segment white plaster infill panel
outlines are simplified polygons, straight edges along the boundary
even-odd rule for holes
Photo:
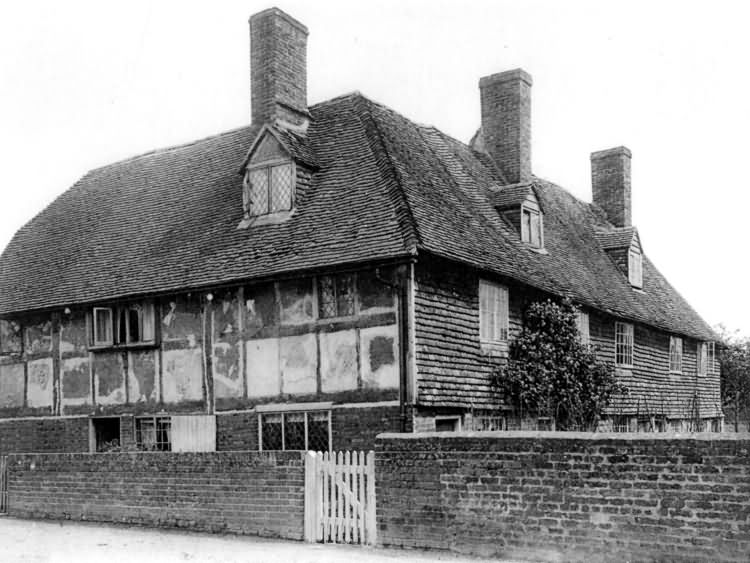
[[[362,366],[362,376],[363,386],[367,388],[399,388],[399,368],[398,329],[397,325],[384,326],[362,329],[360,333],[361,342]]]
[[[214,351],[213,358],[213,362],[214,370],[213,374],[214,380],[214,391],[217,398],[238,397],[242,397],[243,387],[243,383],[240,371],[240,364],[239,360],[242,349],[241,341],[235,343],[225,342],[216,342],[213,347]],[[222,368],[226,368],[226,373],[222,373]],[[220,361],[221,357],[225,361]],[[234,354],[232,348],[235,348]]]
[[[336,392],[356,389],[358,384],[357,349],[357,335],[355,330],[320,333],[320,342],[321,388],[322,392]]]
[[[248,397],[259,397],[278,396],[281,391],[281,384],[279,364],[279,340],[275,338],[246,340],[246,352],[248,387]]]
[[[62,404],[66,406],[73,405],[82,405],[91,403],[90,372],[90,364],[88,356],[65,359],[61,361],[61,372]],[[72,380],[84,381],[80,388],[74,392],[69,391],[72,386]]]
[[[316,335],[311,333],[297,336],[281,337],[280,342],[280,348],[279,352],[282,377],[282,394],[311,394],[317,392],[317,348]]]
[[[53,383],[52,379],[53,369],[53,362],[52,358],[44,358],[28,362],[28,380],[27,403],[29,407],[51,407],[53,400]]]
[[[178,403],[184,401],[197,401],[203,399],[203,360],[201,347],[171,350],[163,352],[163,401],[167,403]]]
[[[0,408],[17,407],[22,407],[24,400],[24,364],[9,364],[7,365],[0,365]]]

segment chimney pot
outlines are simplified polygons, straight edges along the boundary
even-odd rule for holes
[[[481,104],[481,133],[483,145],[501,171],[507,182],[511,184],[530,181],[532,177],[531,164],[531,95],[532,77],[523,69],[515,69],[481,78],[479,83]]]
[[[632,225],[631,194],[631,151],[623,146],[595,152],[590,155],[591,165],[593,202],[604,210],[609,221],[617,227],[628,227]]]
[[[306,57],[308,28],[281,10],[274,7],[255,14],[249,18],[251,50],[251,89],[252,123],[261,124],[279,119],[297,125],[303,125],[309,117],[307,106],[307,80]]]

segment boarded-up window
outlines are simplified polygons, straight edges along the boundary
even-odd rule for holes
[[[615,322],[615,341],[616,365],[620,367],[633,367],[634,334],[633,325],[629,323]]]
[[[485,342],[498,342],[508,340],[509,311],[508,302],[508,291],[505,287],[495,283],[484,280],[479,280],[479,289],[480,329],[480,339]]]
[[[259,414],[260,436],[260,450],[303,450],[330,451],[330,411],[309,411],[303,412],[266,413]]]
[[[682,373],[682,368],[683,342],[680,337],[670,336],[669,359],[669,371],[673,373]]]
[[[0,319],[0,354],[20,354],[22,351],[22,333],[20,324],[11,320]]]
[[[171,450],[177,452],[199,452],[216,451],[216,424],[214,415],[180,415],[182,416],[171,416]]]

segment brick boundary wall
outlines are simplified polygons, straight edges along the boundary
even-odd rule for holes
[[[750,435],[601,434],[538,432],[438,433],[434,434],[379,434],[376,452],[376,491],[379,542],[385,546],[444,549],[483,556],[514,557],[548,561],[747,561],[750,553]]]
[[[83,520],[124,523],[164,527],[177,527],[210,532],[228,532],[300,540],[304,536],[304,452],[225,452],[191,453],[140,452],[136,453],[75,454],[18,454],[9,456],[8,471],[9,515],[18,517]]]
[[[61,418],[41,417],[36,419],[32,418],[20,419],[0,420],[0,455],[6,455],[10,453],[45,452],[87,452],[89,448],[89,422],[88,417],[67,417]]]

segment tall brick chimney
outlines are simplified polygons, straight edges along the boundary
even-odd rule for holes
[[[305,26],[281,10],[274,7],[255,14],[250,18],[251,68],[251,89],[252,123],[260,124],[279,119],[297,125],[302,125],[309,117],[307,106],[307,80],[306,57],[308,30]]]
[[[481,78],[479,83],[481,103],[481,125],[484,147],[504,175],[507,182],[512,184],[531,180],[531,95],[532,77],[522,69],[515,69]]]
[[[593,202],[604,210],[609,221],[617,227],[631,227],[631,151],[623,146],[595,152],[590,155],[591,164]]]

